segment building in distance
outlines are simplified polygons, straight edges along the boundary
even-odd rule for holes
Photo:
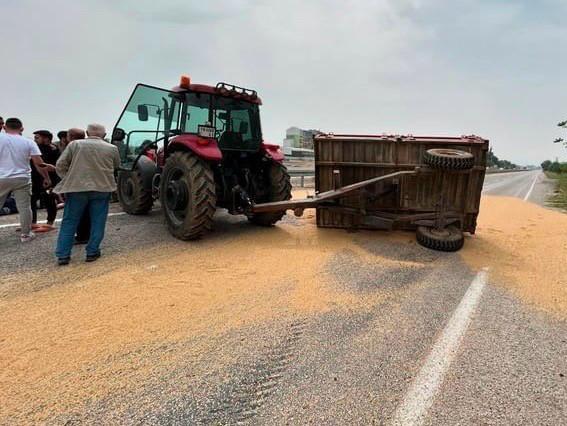
[[[303,157],[314,157],[314,137],[322,132],[313,129],[307,130],[301,129],[297,127],[291,127],[286,130],[286,136],[283,142],[283,149],[285,156],[290,158]]]

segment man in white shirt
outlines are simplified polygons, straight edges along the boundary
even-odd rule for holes
[[[44,186],[49,187],[51,183],[48,173],[53,167],[43,162],[39,148],[34,142],[21,136],[23,129],[22,122],[17,118],[8,118],[4,125],[5,133],[0,133],[0,206],[2,206],[9,193],[13,193],[19,213],[21,229],[21,242],[31,241],[35,236],[31,230],[31,204],[30,200],[31,190],[31,174],[30,159],[42,177]]]

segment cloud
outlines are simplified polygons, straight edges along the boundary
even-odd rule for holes
[[[567,83],[563,70],[567,62],[559,50],[567,36],[561,17],[567,12],[567,6],[559,0],[500,2],[484,0],[374,0],[289,0],[277,2],[265,0],[201,1],[98,0],[76,1],[5,0],[2,7],[3,21],[0,31],[4,49],[1,77],[0,115],[21,115],[29,126],[56,129],[100,121],[111,127],[137,81],[169,88],[177,83],[180,74],[190,73],[194,81],[212,84],[222,80],[257,89],[264,101],[262,115],[265,138],[280,144],[287,126],[295,125],[332,131],[457,134],[478,133],[492,140],[497,156],[519,162],[534,162],[565,153],[550,142],[559,135],[554,124],[565,117],[566,95],[559,89]],[[18,54],[7,55],[7,47]]]
[[[200,2],[193,2],[185,0],[171,0],[164,4],[166,2],[157,2],[153,0],[123,0],[119,2],[112,0],[102,0],[110,8],[116,10],[128,17],[146,21],[181,24],[185,25],[189,24],[214,21],[220,19],[236,16],[244,13],[251,8],[253,4],[253,0],[211,0]]]

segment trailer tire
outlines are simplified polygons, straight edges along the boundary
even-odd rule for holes
[[[433,228],[422,226],[418,226],[416,233],[417,242],[421,245],[427,248],[439,251],[448,252],[454,252],[459,250],[463,247],[464,241],[464,237],[462,231],[454,225],[450,225],[441,232],[437,231]]]
[[[451,149],[446,149],[430,149],[425,152],[423,160],[425,164],[432,168],[444,170],[470,170],[474,165],[474,157],[471,153],[459,150]]]
[[[216,199],[214,175],[211,166],[192,153],[188,152],[174,152],[168,158],[161,176],[160,189],[161,203],[169,230],[172,235],[182,240],[194,240],[202,237],[204,233],[212,229],[214,215],[216,208]]]
[[[267,202],[285,201],[291,199],[291,183],[289,174],[286,167],[280,163],[273,162],[270,168],[269,174],[270,180],[270,194],[269,199],[265,201]],[[248,219],[254,224],[262,226],[272,226],[277,222],[285,215],[286,210],[276,212],[249,214]]]
[[[124,212],[133,215],[140,215],[147,214],[151,209],[153,205],[152,188],[146,188],[144,184],[144,180],[140,171],[136,169],[132,171],[121,171],[118,173],[117,184],[117,188],[118,200]]]

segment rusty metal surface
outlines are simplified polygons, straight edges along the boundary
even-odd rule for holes
[[[317,210],[317,226],[347,228],[354,227],[373,228],[372,221],[388,222],[383,213],[390,213],[395,219],[390,219],[388,228],[414,229],[417,224],[412,220],[398,220],[414,215],[436,213],[440,208],[440,200],[444,200],[444,208],[452,221],[458,219],[464,231],[474,233],[485,172],[488,141],[476,136],[450,137],[381,135],[352,135],[324,134],[315,137],[315,178],[316,192],[320,194],[335,189],[336,171],[340,174],[341,185],[348,185],[401,171],[410,171],[423,165],[422,159],[426,150],[434,148],[445,148],[456,149],[472,153],[475,158],[474,167],[470,170],[453,173],[440,172],[409,174],[378,182],[361,190],[364,196],[347,196],[339,199],[337,206],[318,205]]]

